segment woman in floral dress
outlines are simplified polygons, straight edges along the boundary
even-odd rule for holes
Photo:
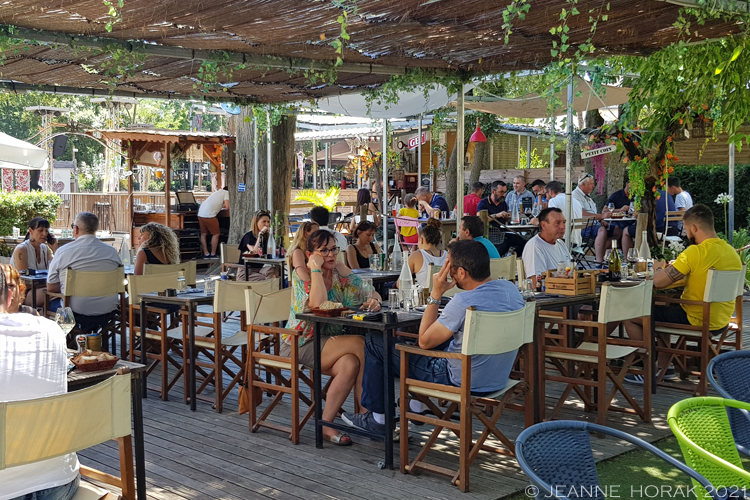
[[[343,264],[337,262],[338,248],[331,232],[319,230],[310,235],[307,245],[308,266],[296,268],[292,274],[293,297],[287,328],[303,331],[303,335],[299,337],[298,355],[300,364],[311,367],[314,363],[313,327],[310,322],[297,320],[296,314],[319,306],[326,301],[339,302],[348,307],[358,306],[362,295],[361,279]],[[336,325],[324,324],[322,328],[321,345],[321,362],[322,374],[334,377],[327,393],[322,419],[332,422],[353,387],[356,407],[360,406],[362,387],[362,374],[364,367],[364,337],[355,335],[342,335],[343,327]],[[339,445],[351,445],[351,439],[347,435],[330,428],[323,427],[324,439]],[[374,298],[369,299],[362,305],[372,311],[380,311],[380,298],[376,293]],[[292,336],[284,336],[280,355],[290,356]]]

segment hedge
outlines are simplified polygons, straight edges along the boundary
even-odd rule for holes
[[[62,204],[62,200],[56,193],[37,191],[26,192],[14,191],[10,193],[0,192],[0,235],[12,235],[12,227],[20,227],[23,235],[30,220],[35,217],[45,217],[51,224],[56,220],[57,208]]]
[[[695,204],[704,204],[710,207],[714,213],[716,231],[724,232],[724,214],[723,205],[715,203],[717,196],[722,193],[728,193],[728,165],[677,165],[672,176],[680,180],[682,188],[690,193]],[[735,210],[735,229],[750,226],[748,219],[750,206],[750,165],[735,165],[735,192],[734,196]]]

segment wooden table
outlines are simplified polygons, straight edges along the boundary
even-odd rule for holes
[[[320,317],[309,313],[305,314],[301,313],[296,315],[297,319],[311,322],[313,326],[314,348],[314,391],[316,448],[323,448],[323,425],[350,433],[359,434],[375,439],[383,439],[383,437],[342,424],[322,421],[322,393],[320,345],[321,341],[320,324],[328,324],[344,326],[382,332],[383,337],[384,355],[384,368],[385,420],[385,459],[381,468],[393,469],[393,437],[395,429],[395,402],[394,375],[391,369],[391,347],[395,342],[394,331],[421,324],[422,313],[416,312],[397,312],[397,322],[384,322],[359,321],[344,317]]]
[[[279,268],[279,277],[280,283],[279,288],[280,290],[284,288],[284,280],[286,264],[286,259],[282,257],[278,258],[258,257],[243,257],[245,268],[246,280],[249,275],[249,264],[253,263],[273,266]]]
[[[88,372],[83,372],[76,369],[69,373],[67,377],[68,391],[79,390],[95,384],[117,374],[130,372],[131,378],[131,392],[133,423],[134,454],[135,464],[136,492],[138,500],[146,500],[146,483],[145,450],[142,399],[142,386],[141,379],[145,380],[146,365],[120,360],[112,369]]]
[[[196,355],[195,342],[195,313],[199,305],[213,304],[213,293],[206,295],[205,292],[193,289],[187,292],[179,293],[175,296],[161,296],[154,292],[138,295],[141,301],[140,306],[141,356],[141,362],[146,366],[147,360],[145,345],[147,303],[176,304],[186,308],[188,313],[188,348],[189,369],[185,367],[188,377],[188,382],[190,393],[190,411],[196,411],[196,388],[195,359]],[[142,378],[143,398],[147,397],[147,378],[145,372]]]
[[[439,219],[441,223],[441,231],[443,238],[443,246],[447,247],[448,242],[453,238],[452,233],[457,231],[457,219]],[[426,224],[428,220],[427,218],[420,218],[416,219],[422,224]],[[393,217],[388,217],[387,222],[394,223]]]

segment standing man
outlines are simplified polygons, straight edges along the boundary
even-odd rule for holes
[[[113,247],[97,239],[95,234],[98,229],[99,221],[97,216],[88,212],[81,212],[76,217],[72,227],[75,241],[60,247],[50,265],[47,280],[47,291],[55,293],[64,293],[66,275],[68,269],[79,271],[111,271],[123,265],[118,253]],[[118,305],[118,294],[99,297],[70,297],[70,306],[75,314],[77,326],[85,333],[97,331],[111,320]],[[55,299],[50,304],[50,309],[54,311],[61,306],[60,299]]]
[[[467,308],[474,307],[479,311],[498,312],[517,311],[524,307],[524,302],[517,288],[512,282],[504,280],[492,280],[490,276],[490,261],[482,246],[473,241],[459,241],[450,244],[443,269],[434,276],[433,287],[420,325],[418,343],[420,348],[439,350],[452,353],[460,353],[463,339],[464,323]],[[348,425],[380,434],[385,435],[385,397],[383,385],[384,370],[389,369],[399,376],[401,352],[391,345],[391,367],[384,365],[384,348],[381,335],[368,334],[365,345],[362,404],[368,411],[356,414],[344,413],[342,418]],[[503,354],[471,356],[470,390],[478,394],[500,390],[505,387],[518,351],[511,351]],[[460,360],[411,355],[409,359],[408,376],[423,381],[458,387],[462,385]],[[443,294],[454,286],[464,290],[453,297],[441,314],[438,309]],[[411,411],[422,412],[420,401],[412,400],[410,404]],[[448,281],[449,274],[453,281]]]
[[[569,263],[572,259],[566,245],[563,241],[566,221],[562,211],[558,208],[546,208],[539,215],[540,232],[528,241],[524,249],[522,257],[527,275],[535,275],[544,274],[547,270],[556,269],[559,262]]]
[[[449,212],[450,210],[447,201],[442,196],[432,193],[427,187],[421,186],[415,190],[415,195],[419,201],[419,210],[421,212],[429,217],[433,216],[434,210],[436,209],[442,212]]]
[[[0,271],[0,347],[0,401],[16,401],[55,396],[67,392],[67,353],[65,335],[55,323],[45,318],[23,313],[8,314],[12,299],[4,272]],[[43,499],[70,500],[79,488],[79,463],[75,452],[38,462],[0,470],[0,499]]]
[[[198,212],[198,216],[200,228],[200,240],[202,247],[204,259],[213,259],[218,258],[216,253],[219,241],[220,233],[220,229],[219,222],[217,217],[222,208],[229,209],[229,199],[228,186],[223,186],[225,187],[213,193],[205,200],[201,204]],[[206,240],[209,233],[212,235],[211,242],[211,251],[209,254]]]
[[[464,216],[457,232],[457,240],[472,240],[480,242],[487,250],[490,258],[501,258],[496,246],[484,237],[484,225],[481,219],[477,216]]]
[[[478,205],[482,200],[482,196],[484,189],[484,184],[480,182],[475,182],[472,186],[472,192],[464,197],[464,213],[473,216],[477,215],[477,210]]]
[[[505,200],[511,213],[514,206],[519,208],[519,213],[523,214],[524,210],[520,206],[524,199],[528,199],[530,204],[533,205],[534,195],[525,188],[526,185],[524,176],[516,176],[513,180],[513,191],[510,191],[506,196]]]
[[[603,220],[607,218],[611,215],[606,206],[601,214],[597,213],[596,202],[589,196],[595,186],[595,181],[592,174],[586,173],[578,180],[578,185],[572,194],[572,199],[576,200],[581,204],[583,217],[594,218],[596,221],[593,225],[582,230],[581,234],[583,238],[595,237],[595,244],[596,262],[601,267],[606,247],[610,239],[609,230],[609,224]]]

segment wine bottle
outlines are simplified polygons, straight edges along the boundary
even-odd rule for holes
[[[621,277],[621,261],[619,253],[617,246],[617,241],[613,239],[611,253],[609,261],[609,277],[610,281],[620,281]]]

